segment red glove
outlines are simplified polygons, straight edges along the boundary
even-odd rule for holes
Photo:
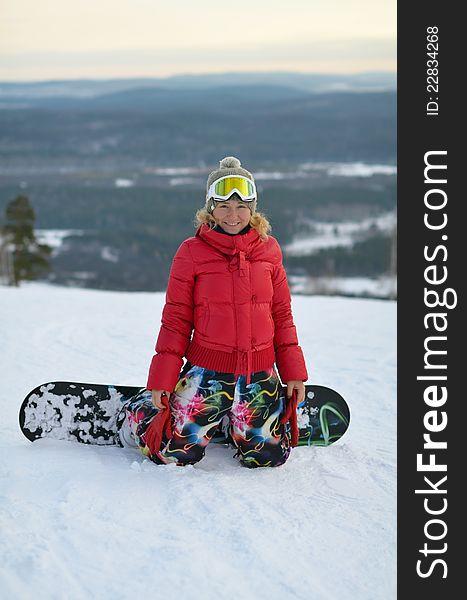
[[[297,415],[297,390],[294,389],[291,397],[287,399],[286,409],[283,416],[281,420],[281,424],[286,424],[290,422],[291,443],[292,447],[296,447],[298,444],[298,436],[299,438]],[[284,388],[284,393],[286,396],[286,388]]]
[[[151,456],[155,454],[161,450],[163,433],[169,440],[173,434],[172,430],[171,415],[168,396],[164,394],[162,394],[161,399],[165,407],[165,409],[158,412],[152,420],[145,433],[145,442]]]

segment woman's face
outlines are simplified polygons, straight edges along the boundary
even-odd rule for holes
[[[236,199],[235,200],[235,195],[226,201],[217,203],[216,207],[212,213],[217,225],[221,226],[226,232],[233,234],[239,233],[242,229],[248,225],[251,215],[250,210],[246,204]]]

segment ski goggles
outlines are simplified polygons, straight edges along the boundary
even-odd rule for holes
[[[221,178],[212,183],[208,190],[207,195],[208,199],[213,199],[217,201],[228,200],[233,193],[237,193],[243,201],[254,201],[256,198],[256,185],[249,179],[240,175],[230,175]]]

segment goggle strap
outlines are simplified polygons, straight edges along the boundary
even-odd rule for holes
[[[251,196],[245,197],[242,193],[235,189],[233,189],[228,195],[224,196],[222,196],[212,195],[208,197],[211,198],[218,202],[226,201],[235,193],[237,193],[242,200],[243,201],[247,202],[251,202],[255,200],[257,196]]]

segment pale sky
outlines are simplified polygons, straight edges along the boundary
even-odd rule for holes
[[[154,77],[190,73],[207,73],[244,70],[253,71],[287,70],[304,72],[345,73],[380,70],[396,71],[396,0],[192,0],[0,0],[0,81],[90,78]]]

